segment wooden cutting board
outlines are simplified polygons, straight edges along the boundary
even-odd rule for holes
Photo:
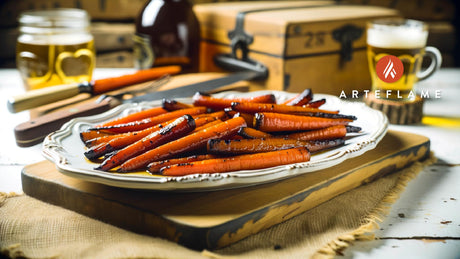
[[[134,232],[165,238],[194,249],[212,249],[223,247],[289,219],[314,207],[340,194],[402,168],[414,162],[429,157],[430,142],[427,137],[390,130],[376,148],[358,157],[350,159],[334,167],[267,184],[245,188],[199,193],[177,193],[145,191],[117,188],[72,178],[59,173],[52,162],[44,161],[26,166],[22,173],[23,190],[28,195]]]

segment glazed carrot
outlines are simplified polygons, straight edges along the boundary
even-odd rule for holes
[[[295,131],[301,131],[319,129],[331,126],[338,125],[346,125],[353,121],[350,119],[337,119],[316,117],[295,115],[288,114],[272,113],[257,113],[255,116],[255,128],[267,132]]]
[[[207,146],[207,151],[209,154],[224,155],[235,155],[251,153],[256,153],[273,151],[301,147],[307,147],[309,143],[302,141],[293,139],[281,138],[269,138],[267,139],[251,139],[231,140],[213,139],[208,141]]]
[[[320,129],[293,133],[287,135],[281,136],[293,139],[304,140],[323,140],[330,139],[341,138],[345,137],[347,133],[354,132],[359,132],[362,128],[348,125],[336,125]]]
[[[167,99],[163,99],[162,102],[162,108],[168,111],[174,111],[176,110],[190,108],[194,106],[189,104],[179,102],[176,100]]]
[[[204,147],[209,139],[222,138],[236,133],[239,128],[246,126],[244,119],[240,118],[233,118],[218,124],[188,135],[176,140],[172,141],[146,152],[123,163],[118,170],[120,172],[126,172],[145,168],[149,163],[168,159],[181,154]]]
[[[312,140],[321,140],[339,138],[345,137],[347,130],[345,125],[336,125],[332,126],[315,130],[307,131],[292,133],[287,135],[283,135],[283,137],[292,138],[290,139],[305,140],[305,141]]]
[[[216,156],[208,154],[204,154],[206,155],[195,155],[186,157],[169,159],[167,160],[158,161],[150,163],[147,167],[147,171],[153,174],[157,174],[159,173],[161,168],[172,165],[177,164],[187,163],[191,162],[204,160],[209,159],[217,158]]]
[[[326,98],[325,100],[324,98],[319,100],[313,101],[312,101],[302,106],[313,108],[318,108],[324,104],[326,103]]]
[[[211,121],[203,125],[201,125],[194,130],[194,132],[200,131],[206,128],[208,128],[212,126],[216,125],[223,122],[222,120],[214,120],[212,121]]]
[[[169,112],[161,107],[154,107],[152,108],[136,112],[104,123],[95,126],[96,128],[107,127],[119,124],[123,124],[148,118],[156,116],[162,114]]]
[[[260,112],[269,112],[289,114],[296,114],[303,115],[316,116],[320,117],[324,114],[338,114],[338,111],[331,111],[314,108],[299,106],[293,106],[281,104],[273,104],[253,103],[233,102],[231,106],[232,110],[238,111],[239,112],[252,114]]]
[[[241,98],[217,98],[212,96],[197,92],[193,97],[194,105],[197,106],[205,106],[217,110],[221,110],[231,106],[231,102],[240,102],[261,103],[275,103],[276,101],[275,96],[272,94],[262,95],[253,97]]]
[[[247,127],[243,127],[238,131],[238,135],[243,136],[241,137],[249,139],[266,138],[272,137],[274,136],[270,134],[253,128]]]
[[[231,157],[205,160],[168,166],[161,169],[160,173],[166,176],[181,176],[193,174],[207,174],[220,173],[243,170],[252,170],[297,163],[310,161],[310,153],[305,147],[299,147],[301,148],[296,148],[253,154],[248,154]]]
[[[89,147],[92,147],[93,151],[86,151],[89,152],[95,152],[91,156],[97,155],[101,156],[118,149],[122,148],[139,140],[151,133],[167,125],[176,119],[172,119],[172,120],[162,123],[156,125],[152,127],[147,128],[143,130],[131,132],[116,134],[102,137],[90,140],[84,143]],[[214,116],[206,116],[206,114],[199,115],[191,116],[195,119],[195,124],[197,128],[202,126],[218,119]],[[102,144],[110,145],[106,147],[100,145]]]
[[[292,98],[284,102],[283,104],[293,106],[300,106],[304,105],[308,103],[312,100],[313,94],[311,90],[312,89],[305,89],[305,90],[298,94]]]
[[[94,139],[100,137],[114,135],[115,133],[109,131],[101,130],[88,130],[80,132],[80,139],[84,142],[86,142],[92,139]]]
[[[342,138],[336,138],[338,139],[320,140],[316,140],[308,141],[308,145],[307,146],[310,152],[312,153],[322,151],[326,149],[339,146],[344,144],[345,142],[346,141]]]
[[[184,115],[173,122],[169,124],[165,127],[158,130],[152,133],[140,140],[118,151],[114,154],[103,161],[100,166],[96,169],[107,171],[121,164],[131,158],[143,153],[148,150],[150,150],[167,142],[181,137],[192,131],[195,127],[195,122],[190,115]]]
[[[246,122],[248,126],[252,127],[254,122],[254,115],[252,114],[238,112],[236,113],[235,113],[233,117],[242,117]]]
[[[106,127],[94,128],[88,130],[104,130],[116,133],[122,133],[142,130],[148,128],[175,118],[177,118],[186,114],[190,115],[194,115],[201,114],[205,113],[207,109],[206,107],[192,107],[194,108],[183,109],[166,113],[153,117],[142,120],[132,122],[124,124],[119,124],[111,126]]]
[[[166,75],[171,75],[179,73],[181,70],[181,66],[164,66],[162,67],[157,67],[138,71],[135,73],[136,77],[131,76],[133,75],[128,75],[112,78],[100,79],[95,81],[94,86],[94,93],[98,94],[106,92],[112,89],[114,89],[114,85],[120,85],[118,86],[127,85],[132,85],[143,82],[159,78]]]

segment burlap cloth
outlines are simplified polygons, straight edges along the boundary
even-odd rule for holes
[[[0,250],[2,254],[10,257],[43,258],[261,258],[265,259],[276,258],[328,258],[333,257],[356,240],[367,240],[375,238],[372,233],[408,182],[412,179],[427,165],[433,163],[435,159],[433,155],[424,162],[418,162],[407,168],[381,178],[376,181],[347,192],[298,216],[222,249],[211,251],[194,251],[163,239],[136,234],[104,223],[65,209],[42,202],[26,195],[0,193]]]

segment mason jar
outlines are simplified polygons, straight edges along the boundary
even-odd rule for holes
[[[20,34],[17,41],[16,52],[16,61],[17,67],[23,79],[26,90],[38,89],[49,86],[72,83],[78,83],[91,80],[93,71],[95,66],[95,56],[94,39],[90,32],[90,17],[86,11],[79,9],[62,9],[28,11],[21,13],[19,17],[19,30]]]

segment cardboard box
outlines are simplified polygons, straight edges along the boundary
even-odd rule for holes
[[[243,30],[253,40],[248,46],[248,57],[261,63],[268,67],[269,75],[268,80],[261,82],[251,82],[253,85],[270,89],[298,92],[306,88],[311,88],[316,92],[327,93],[337,95],[343,90],[347,91],[369,89],[371,84],[366,54],[366,22],[373,19],[387,17],[395,17],[399,16],[398,12],[389,8],[349,5],[337,5],[330,1],[282,1],[268,2],[258,1],[254,2],[239,2],[204,4],[196,5],[194,9],[200,22],[202,39],[200,62],[200,68],[201,72],[224,71],[213,63],[214,56],[224,53],[231,53],[231,40],[227,35],[236,28],[237,15],[243,16]]]

